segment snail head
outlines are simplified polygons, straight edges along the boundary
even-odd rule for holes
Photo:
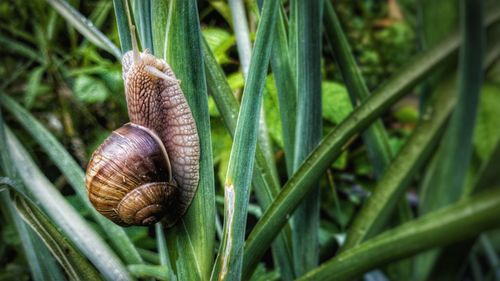
[[[138,83],[145,84],[153,84],[159,79],[166,81],[168,83],[180,83],[175,77],[170,76],[166,73],[167,65],[165,61],[157,58],[151,54],[147,48],[142,52],[139,51],[137,40],[135,34],[135,26],[131,25],[130,27],[132,42],[132,50],[125,53],[122,59],[123,73],[123,77],[124,81],[130,81],[133,76]]]

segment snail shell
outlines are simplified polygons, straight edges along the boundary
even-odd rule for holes
[[[89,198],[96,210],[116,223],[123,226],[134,225],[148,225],[158,222],[170,208],[175,207],[175,203],[178,192],[175,182],[169,177],[169,161],[162,143],[154,133],[145,127],[129,123],[113,132],[94,153],[88,166],[86,176]]]
[[[131,122],[118,129],[95,151],[87,168],[86,183],[90,201],[99,212],[119,225],[149,225],[158,221],[163,217],[162,222],[166,227],[172,226],[187,210],[195,194],[199,179],[199,165],[200,149],[196,125],[188,104],[181,90],[180,85],[169,65],[163,60],[157,58],[147,52],[130,51],[125,54],[122,60],[128,114]]]

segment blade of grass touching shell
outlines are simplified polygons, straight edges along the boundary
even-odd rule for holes
[[[212,276],[212,280],[235,280],[241,278],[241,274],[243,255],[244,239],[251,178],[253,170],[258,130],[258,118],[262,101],[262,95],[270,57],[272,45],[271,35],[274,30],[274,25],[276,21],[279,1],[265,1],[251,58],[248,77],[244,88],[242,104],[239,113],[225,184],[225,217],[223,238]]]
[[[63,274],[51,256],[41,240],[27,226],[16,211],[10,198],[8,190],[0,190],[0,209],[6,218],[11,220],[21,241],[21,245],[32,276],[33,280],[37,281],[52,280],[60,280]],[[12,182],[7,182],[3,181],[1,185],[7,184],[13,186],[19,183],[13,179],[17,179],[17,174],[11,163],[13,162],[10,153],[7,149],[3,118],[1,110],[0,111],[0,167],[4,175],[7,175]]]
[[[224,72],[216,60],[214,55],[207,44],[206,40],[203,40],[203,48],[204,60],[206,68],[207,84],[210,93],[214,99],[218,110],[220,112],[226,128],[231,136],[234,137],[239,109],[239,104],[234,96],[225,76]],[[279,182],[273,177],[268,166],[269,164],[257,144],[255,159],[255,165],[253,175],[253,185],[257,200],[264,210],[272,203],[280,189]],[[282,234],[276,239],[275,243],[280,245],[272,246],[280,249],[273,250],[279,255],[282,262],[281,255],[292,257],[291,249],[290,230],[287,226],[283,231],[287,232]],[[292,267],[291,262],[288,262],[285,266]],[[283,267],[280,263],[280,268],[284,268]],[[282,278],[287,277],[283,274]]]
[[[441,131],[451,112],[456,99],[454,93],[455,88],[452,87],[454,80],[445,85],[448,87],[439,88],[435,93],[439,95],[432,106],[428,107],[422,119],[403,148],[400,151],[378,182],[369,198],[364,204],[361,210],[352,222],[348,232],[346,241],[342,248],[346,249],[351,248],[359,244],[368,238],[383,226],[385,225],[397,202],[402,195],[409,182],[424,164],[441,135]]]
[[[166,233],[168,246],[173,267],[179,280],[207,280],[212,269],[215,240],[215,210],[214,177],[208,106],[208,100],[203,59],[200,41],[201,37],[196,0],[173,0],[170,4],[169,18],[167,38],[167,61],[172,67],[177,77],[181,81],[181,87],[194,116],[199,134],[201,155],[200,164],[200,179],[197,192],[189,209],[180,222]]]
[[[10,112],[13,116],[43,149],[53,162],[65,176],[69,183],[73,188],[86,209],[98,223],[102,229],[110,239],[110,241],[123,259],[128,263],[144,263],[136,249],[123,229],[110,221],[97,212],[88,200],[84,179],[84,172],[73,158],[49,131],[38,122],[35,118],[12,99],[6,95],[0,93],[0,105]]]
[[[168,18],[168,0],[156,0],[151,2],[152,24],[152,33],[154,54],[156,57],[165,58],[165,44],[167,28]]]
[[[30,197],[50,218],[57,226],[93,264],[105,278],[107,280],[131,280],[131,277],[124,266],[115,254],[96,232],[91,228],[40,171],[24,148],[14,135],[7,129],[7,145],[10,150],[14,165],[20,177],[23,181]]]
[[[152,24],[151,19],[152,19],[151,14],[151,0],[132,0],[132,7],[135,24],[136,24],[141,44],[143,50],[148,49],[153,55],[155,52],[153,42]]]
[[[437,211],[428,214],[416,220],[406,223],[365,242],[339,255],[297,280],[351,280],[369,270],[395,260],[402,258],[439,246],[448,245],[475,236],[483,231],[496,227],[500,225],[500,218],[498,214],[500,210],[500,187],[496,186],[491,190],[470,198],[463,200]]]
[[[161,223],[157,223],[155,226],[156,239],[159,258],[160,260],[160,265],[165,267],[167,268],[168,276],[168,280],[174,281],[177,280],[177,279],[171,265],[168,253],[168,250],[164,231],[162,226]]]
[[[127,0],[113,0],[115,14],[117,25],[118,32],[120,40],[121,49],[122,53],[126,53],[128,51],[132,49],[132,45],[130,33],[129,26],[126,13],[124,1],[129,1]]]
[[[103,49],[114,55],[117,59],[121,59],[121,54],[120,49],[109,40],[102,32],[95,28],[91,21],[82,15],[68,3],[63,0],[46,0],[52,7],[82,34],[86,38],[98,47]]]
[[[87,258],[78,251],[65,235],[60,232],[57,228],[36,206],[25,199],[20,194],[16,194],[15,200],[17,209],[23,218],[41,238],[65,270],[66,273],[71,280],[103,280],[93,266],[88,262]]]
[[[382,86],[362,104],[357,108],[340,124],[329,133],[309,156],[293,176],[285,185],[273,203],[265,212],[248,237],[245,250],[244,268],[246,276],[253,271],[258,261],[287,220],[287,216],[292,212],[310,190],[317,178],[323,174],[330,165],[339,155],[343,147],[352,137],[361,132],[374,120],[409,90],[424,78],[441,62],[455,53],[459,45],[459,35],[453,35],[434,48],[419,55],[407,66],[400,71]]]
[[[465,179],[473,150],[472,135],[475,123],[478,101],[483,78],[482,63],[484,51],[484,31],[482,25],[482,1],[472,1],[464,0],[460,2],[461,14],[461,32],[463,36],[463,46],[460,51],[459,72],[459,84],[457,105],[436,155],[434,162],[428,171],[422,187],[420,212],[424,214],[447,205],[459,199],[464,191]],[[424,274],[429,271],[437,256],[437,252],[433,252],[419,258],[418,266]]]
[[[349,93],[353,106],[356,106],[370,95],[369,91],[353,56],[347,39],[343,32],[338,18],[330,1],[325,1],[325,32],[338,64]],[[378,120],[363,133],[363,138],[368,150],[368,154],[372,164],[376,178],[380,177],[390,162],[392,155],[389,144],[386,130],[381,120]]]
[[[297,51],[296,66],[297,76],[297,118],[295,139],[294,170],[298,169],[306,157],[317,145],[321,139],[322,129],[321,94],[321,33],[320,35],[323,1],[321,0],[313,1],[295,1],[296,31],[295,42],[290,43],[296,45]],[[300,276],[318,264],[319,251],[318,243],[319,215],[319,185],[316,185],[294,212],[292,219],[292,236],[295,276]]]

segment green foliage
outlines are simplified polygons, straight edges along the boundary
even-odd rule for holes
[[[115,129],[128,121],[120,61],[121,55],[132,48],[125,0],[103,1],[34,0],[25,2],[9,0],[0,3],[0,220],[0,280],[132,279],[159,280],[352,280],[365,275],[366,280],[417,280],[437,278],[456,280],[494,280],[498,271],[500,247],[499,219],[500,95],[498,36],[500,13],[498,1],[483,0],[484,10],[474,1],[389,0],[385,1],[262,1],[128,0],[141,46],[171,64],[193,113],[201,141],[200,183],[195,199],[180,223],[167,230],[161,226],[120,228],[103,217],[90,205],[84,185],[84,168],[93,150]],[[467,4],[474,8],[461,10]]]

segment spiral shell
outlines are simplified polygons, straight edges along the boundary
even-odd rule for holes
[[[175,182],[169,175],[170,167],[168,156],[160,140],[151,130],[135,124],[128,123],[113,132],[94,153],[87,168],[86,179],[86,185],[90,201],[99,212],[114,222],[122,226],[137,225],[150,225],[157,222],[168,213],[172,213],[178,216],[181,211],[177,208],[175,203],[178,199],[179,192]]]

